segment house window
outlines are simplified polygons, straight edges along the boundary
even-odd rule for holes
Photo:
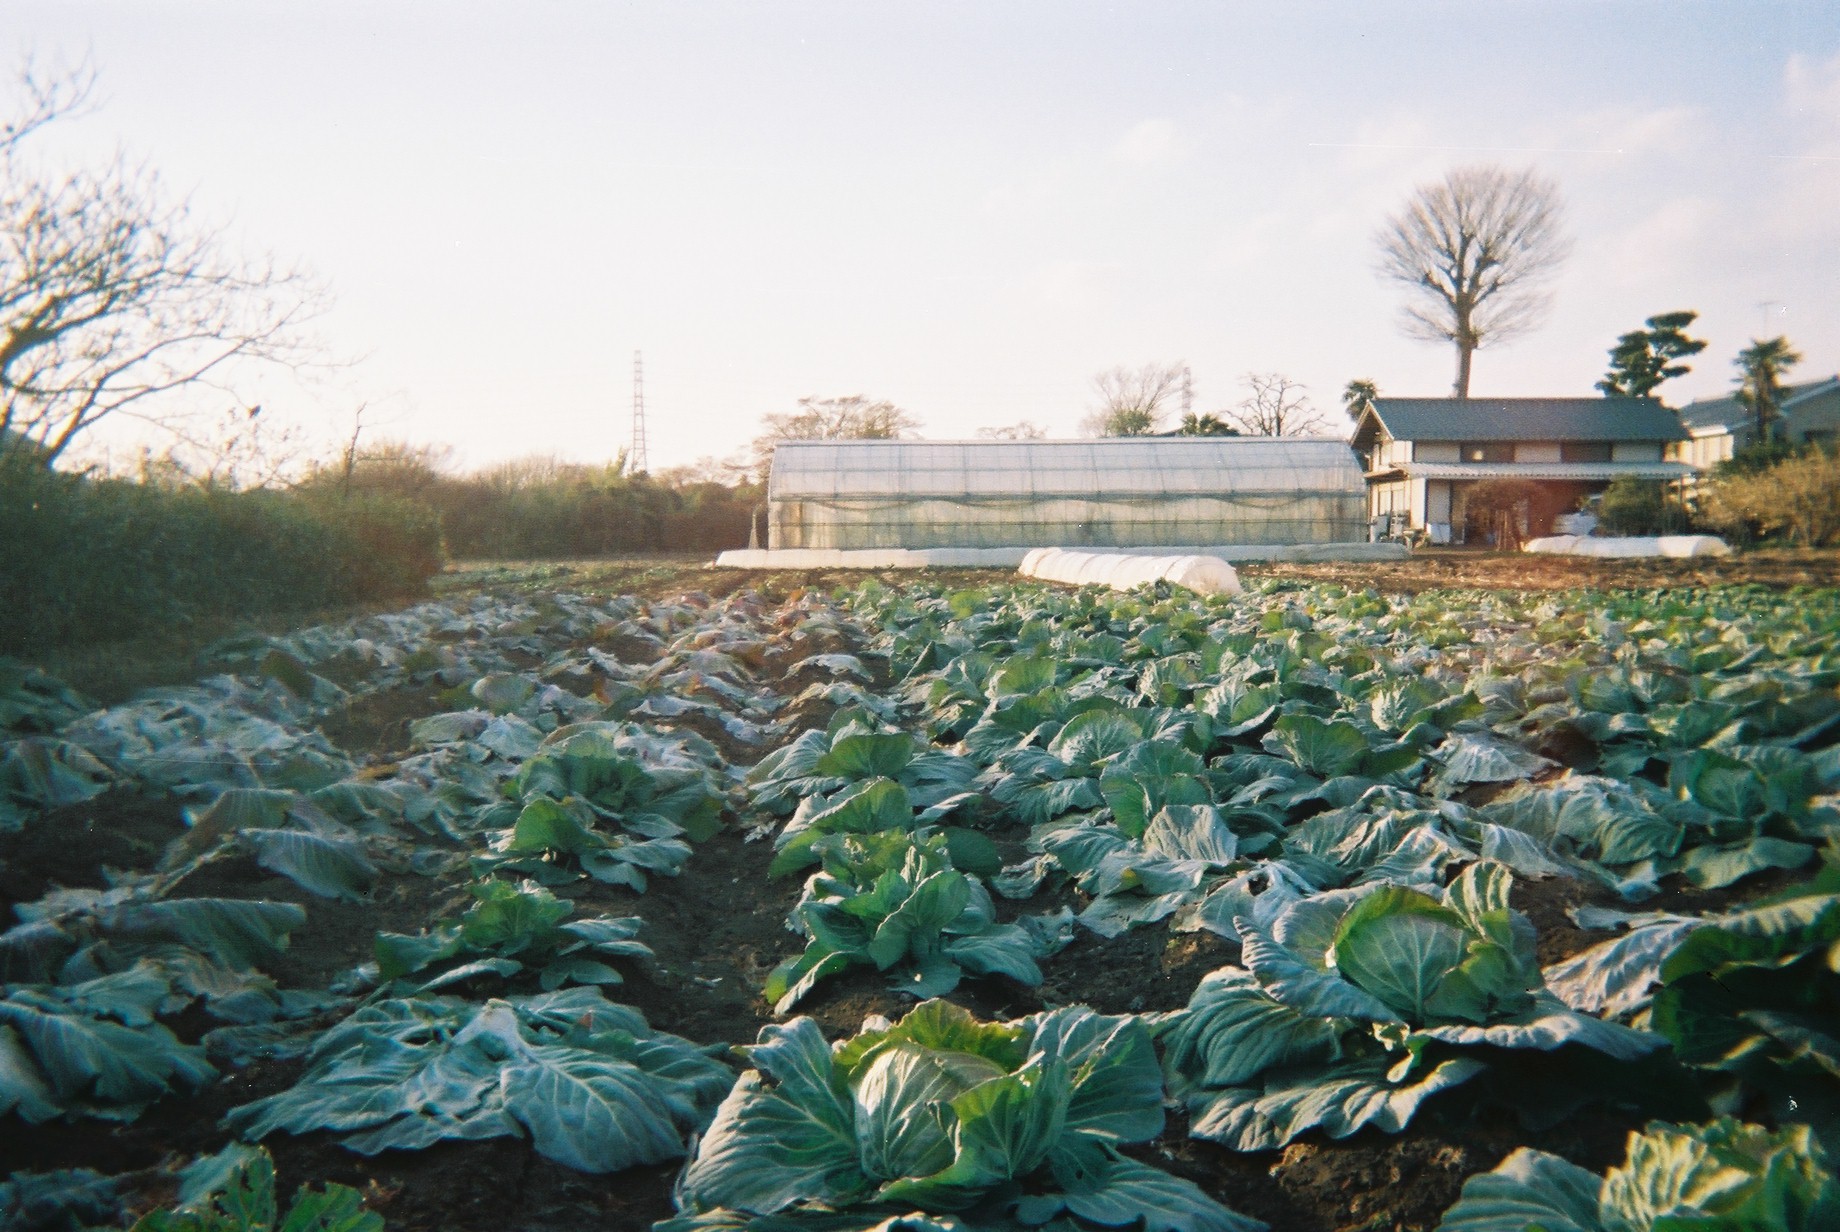
[[[1485,443],[1467,443],[1461,446],[1461,459],[1467,463],[1505,463],[1514,461],[1514,448],[1513,443],[1487,442]]]
[[[1612,460],[1612,446],[1610,442],[1582,441],[1584,442],[1562,442],[1560,448],[1561,460],[1565,462],[1608,462]]]

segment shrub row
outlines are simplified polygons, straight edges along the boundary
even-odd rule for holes
[[[115,638],[212,617],[236,617],[409,596],[419,592],[442,564],[439,517],[427,507],[389,496],[175,489],[111,479],[93,479],[15,463],[0,470],[0,654]]]
[[[749,513],[760,500],[756,490],[707,484],[676,488],[642,478],[595,482],[567,479],[508,488],[477,479],[443,478],[419,493],[416,498],[439,510],[450,555],[458,559],[508,559],[594,557],[627,552],[714,551],[747,546]]]

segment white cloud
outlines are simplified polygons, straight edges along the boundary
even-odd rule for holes
[[[1121,262],[1079,259],[1064,259],[1047,262],[1025,272],[1013,286],[1017,298],[1035,308],[1059,312],[1095,309],[1115,301],[1119,280],[1128,270]]]
[[[1172,119],[1151,119],[1140,122],[1129,130],[1112,148],[1113,156],[1122,161],[1137,165],[1152,165],[1172,162],[1182,157],[1190,146],[1180,133]]]
[[[1701,196],[1685,196],[1666,199],[1654,204],[1631,223],[1606,236],[1580,255],[1580,265],[1589,269],[1591,281],[1606,280],[1619,287],[1644,287],[1665,282],[1687,259],[1697,257],[1703,271],[1707,254],[1720,250],[1718,239],[1727,215],[1718,203]]]
[[[1651,108],[1617,106],[1553,115],[1530,127],[1518,143],[1529,153],[1604,155],[1627,157],[1685,153],[1701,143],[1709,120],[1702,109],[1684,104]]]
[[[1784,75],[1784,106],[1789,115],[1805,123],[1812,134],[1827,138],[1840,137],[1840,55],[1823,62],[1798,53],[1788,57]]]
[[[1790,144],[1771,159],[1775,189],[1765,240],[1773,256],[1780,254],[1794,267],[1797,253],[1832,252],[1840,240],[1840,213],[1833,207],[1840,198],[1840,55],[1822,62],[1797,53],[1786,61],[1783,83],[1783,110],[1791,118]],[[1805,264],[1797,273],[1810,273]]]

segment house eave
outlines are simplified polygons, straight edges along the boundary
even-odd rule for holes
[[[1592,482],[1625,477],[1668,480],[1688,478],[1698,473],[1694,467],[1684,463],[1653,461],[1627,462],[1432,463],[1412,462],[1400,464],[1387,473],[1397,473],[1412,478],[1447,480],[1472,480],[1502,478],[1568,480]]]

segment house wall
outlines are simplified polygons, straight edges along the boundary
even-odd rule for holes
[[[1453,502],[1451,481],[1427,481],[1426,487],[1425,525],[1428,529],[1442,527],[1442,532],[1434,530],[1433,542],[1450,543],[1454,536],[1452,522]]]
[[[1452,463],[1460,461],[1459,444],[1455,442],[1417,442],[1414,459],[1421,462]]]
[[[1687,441],[1672,443],[1667,447],[1667,460],[1682,462],[1705,471],[1732,457],[1736,439],[1728,432],[1720,430],[1696,436]]]
[[[1539,463],[1557,462],[1561,460],[1561,446],[1556,442],[1533,442],[1515,444],[1514,461],[1518,463],[1528,462]]]
[[[1370,521],[1391,515],[1410,515],[1410,497],[1409,484],[1403,480],[1394,480],[1370,485],[1368,509]]]
[[[1612,443],[1612,460],[1619,462],[1632,462],[1661,461],[1663,453],[1662,442],[1618,442]]]
[[[1814,440],[1829,444],[1840,438],[1840,389],[1800,401],[1790,410],[1788,423],[1793,437],[1798,440]]]

